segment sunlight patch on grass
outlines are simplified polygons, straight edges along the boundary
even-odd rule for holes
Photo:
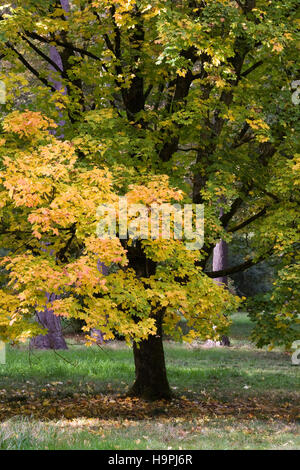
[[[110,449],[114,450],[121,449],[228,449],[294,449],[300,447],[299,425],[277,421],[266,423],[257,420],[249,421],[241,421],[229,419],[215,420],[195,419],[192,423],[180,418],[172,421],[160,420],[156,421],[150,420],[139,421],[125,420],[115,420],[107,421],[99,419],[85,419],[65,420],[45,422],[32,421],[26,418],[17,417],[0,424],[0,450],[17,449],[21,450],[34,449]]]

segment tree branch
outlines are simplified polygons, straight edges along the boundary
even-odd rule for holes
[[[242,74],[241,72],[241,77],[245,77],[253,71],[264,63],[262,60],[260,60],[245,71]]]
[[[241,197],[237,197],[239,198],[235,199],[231,206],[230,210],[220,217],[220,221],[223,227],[226,228],[229,222],[233,216],[242,204],[243,203],[243,199]]]
[[[30,47],[32,49],[46,61],[57,71],[58,71],[63,78],[68,79],[68,77],[62,69],[49,57],[42,51],[33,44],[29,39],[22,35],[22,39],[26,41]]]
[[[260,217],[266,214],[267,208],[270,206],[268,206],[264,208],[256,214],[249,218],[243,222],[227,230],[228,232],[233,233],[243,228]]]
[[[205,272],[205,274],[211,278],[223,277],[226,276],[234,274],[240,272],[242,272],[259,263],[263,261],[269,257],[273,252],[273,249],[272,249],[268,251],[268,252],[256,259],[250,259],[245,262],[235,266],[222,270],[217,271]]]
[[[63,42],[56,39],[54,41],[43,37],[34,32],[29,32],[27,31],[25,32],[27,36],[40,41],[41,42],[46,44],[50,44],[54,43],[55,46],[58,46],[73,50],[73,51],[89,57],[101,62],[102,62],[102,66],[107,72],[107,68],[104,63],[103,65],[102,59],[94,54],[93,53],[81,48],[77,47],[70,43]]]
[[[41,76],[40,75],[37,70],[33,68],[29,62],[9,43],[6,43],[9,48],[16,54],[18,58],[29,71],[34,75],[46,86],[51,89],[52,92],[55,92],[56,90],[51,84],[48,80]]]

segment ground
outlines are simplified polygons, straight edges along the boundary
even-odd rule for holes
[[[121,342],[114,342],[102,348],[86,348],[74,337],[68,340],[70,349],[59,354],[49,351],[36,351],[30,355],[26,346],[9,348],[7,352],[7,364],[0,367],[0,449],[293,449],[300,448],[300,417],[299,412],[300,368],[291,364],[291,356],[279,350],[271,351],[256,349],[249,340],[251,324],[246,314],[237,312],[233,317],[230,335],[232,347],[204,349],[201,344],[183,345],[165,341],[166,360],[169,380],[174,393],[174,399],[170,402],[148,402],[126,397],[126,391],[134,379],[133,352]]]

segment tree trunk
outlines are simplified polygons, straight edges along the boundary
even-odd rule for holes
[[[102,331],[96,328],[92,328],[90,331],[90,335],[91,337],[96,339],[97,340],[97,344],[103,345],[105,342]],[[105,276],[107,276],[109,273],[109,268],[104,263],[99,260],[97,262],[97,267],[99,271],[100,272]]]
[[[96,339],[96,343],[101,345],[104,344],[105,340],[104,342],[103,334],[100,329],[92,328],[90,331],[90,335],[91,337]]]
[[[156,335],[150,335],[147,340],[144,340],[139,343],[134,343],[133,347],[135,367],[135,372],[136,378],[134,383],[129,392],[129,395],[135,396],[149,400],[170,399],[172,395],[169,385],[167,377],[164,354],[162,336],[162,318],[157,321],[157,330]]]
[[[54,314],[52,310],[46,307],[44,311],[40,312],[37,312],[37,319],[40,325],[47,329],[48,333],[45,335],[39,335],[31,339],[30,348],[39,349],[68,349],[64,338],[62,333],[61,322],[60,318]]]
[[[54,315],[52,310],[46,306],[44,312],[37,312],[36,316],[38,323],[49,331],[46,335],[39,335],[31,339],[30,348],[39,349],[68,349],[67,345],[63,336],[60,318]],[[56,47],[50,46],[49,56],[62,71],[63,67],[61,57]],[[64,138],[63,127],[65,124],[65,120],[61,120],[57,123],[61,132],[59,135],[57,131],[53,131],[57,138]],[[60,3],[65,12],[69,12],[69,0],[61,0]],[[61,90],[62,84],[59,80],[55,80],[50,77],[55,89],[57,90]],[[53,294],[46,293],[50,305],[52,300],[59,298]],[[53,67],[50,68],[54,71]],[[64,89],[64,95],[66,92]]]
[[[55,135],[58,139],[63,139],[64,137],[64,132],[63,130],[66,123],[66,122],[62,117],[62,113],[63,112],[59,111],[59,115],[60,119],[57,123],[58,127],[57,129],[51,130],[51,133]],[[61,57],[56,47],[54,46],[50,46],[50,48],[49,55],[51,60],[63,71],[63,66]],[[49,76],[49,81],[53,83],[54,88],[59,92],[62,88],[62,83],[58,79],[54,79],[50,77]],[[56,69],[55,69],[51,66],[51,70],[54,70],[56,74]],[[63,92],[64,96],[66,93],[66,89],[64,89]]]
[[[216,271],[226,269],[228,266],[228,248],[227,243],[223,240],[222,240],[218,243],[217,243],[213,251],[213,271]],[[224,277],[220,277],[213,279],[219,284],[223,284],[228,285],[228,280],[227,276],[222,276]]]
[[[228,247],[227,243],[222,239],[219,243],[217,243],[213,251],[213,271],[217,271],[227,269],[228,265]],[[219,277],[214,279],[215,282],[221,285],[228,286],[228,280],[227,276],[222,276],[224,277]],[[230,341],[227,335],[223,335],[221,338],[221,345],[226,346],[230,346]],[[220,211],[220,218],[223,214],[223,208]]]

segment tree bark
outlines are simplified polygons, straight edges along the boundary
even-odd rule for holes
[[[222,239],[219,243],[217,243],[213,251],[213,271],[219,271],[228,268],[228,247],[227,243]],[[221,276],[223,277],[218,277],[213,280],[220,285],[228,287],[228,280],[227,276]],[[230,346],[230,341],[227,335],[222,335],[221,340],[221,345],[226,346]],[[223,215],[223,209],[220,210],[220,217],[224,216]]]
[[[44,312],[37,312],[36,317],[39,324],[48,330],[47,335],[39,335],[31,339],[30,344],[30,348],[39,349],[68,349],[67,345],[63,336],[60,318],[53,314],[53,310],[46,305]],[[49,55],[53,62],[58,66],[60,70],[63,70],[63,66],[61,57],[56,47],[50,46]],[[57,138],[64,138],[63,127],[65,125],[65,121],[61,119],[58,123],[58,129],[62,131],[60,135],[54,131]],[[50,77],[49,81],[53,83],[55,90],[61,90],[62,84],[59,80],[55,80]],[[60,0],[61,5],[65,12],[69,12],[69,0]],[[47,293],[46,294],[50,306],[52,301],[59,298],[53,294]],[[54,67],[50,68],[54,71]],[[64,89],[64,95],[66,92]]]
[[[46,307],[45,310],[36,314],[39,324],[48,330],[48,333],[45,335],[39,335],[31,339],[30,348],[39,349],[53,349],[57,350],[62,349],[68,349],[67,345],[62,333],[61,322],[60,318],[54,314],[50,308]]]
[[[97,344],[103,345],[105,342],[102,331],[96,328],[92,328],[90,331],[90,335],[91,337],[96,339],[97,340]],[[101,272],[103,275],[107,276],[109,273],[109,268],[104,263],[99,260],[97,262],[97,267],[100,273]]]
[[[227,243],[223,240],[222,240],[218,243],[217,243],[213,251],[213,271],[217,271],[222,270],[227,268],[228,264],[228,248]],[[228,284],[228,280],[227,276],[221,276],[223,277],[218,277],[214,279],[216,283],[221,284],[219,285],[224,284],[226,287]]]
[[[90,336],[95,339],[96,339],[96,343],[101,345],[105,343],[103,336],[103,334],[101,330],[94,328],[93,327],[90,331]]]
[[[129,392],[129,395],[151,400],[170,399],[172,395],[167,377],[164,354],[162,336],[162,318],[158,318],[157,323],[157,331],[155,335],[150,335],[147,340],[144,340],[139,343],[134,343],[133,346],[136,379]]]
[[[61,57],[56,47],[54,46],[50,46],[50,48],[49,55],[53,62],[63,71],[63,66]],[[58,139],[62,139],[64,138],[64,134],[63,129],[66,123],[66,122],[62,117],[62,113],[60,110],[59,113],[60,121],[57,122],[58,128],[51,131]],[[55,89],[58,91],[62,89],[62,84],[59,80],[55,79],[52,79],[50,76],[49,81],[53,83]],[[66,89],[64,89],[63,92],[64,96],[66,93]],[[52,67],[50,68],[56,72],[54,68]]]

